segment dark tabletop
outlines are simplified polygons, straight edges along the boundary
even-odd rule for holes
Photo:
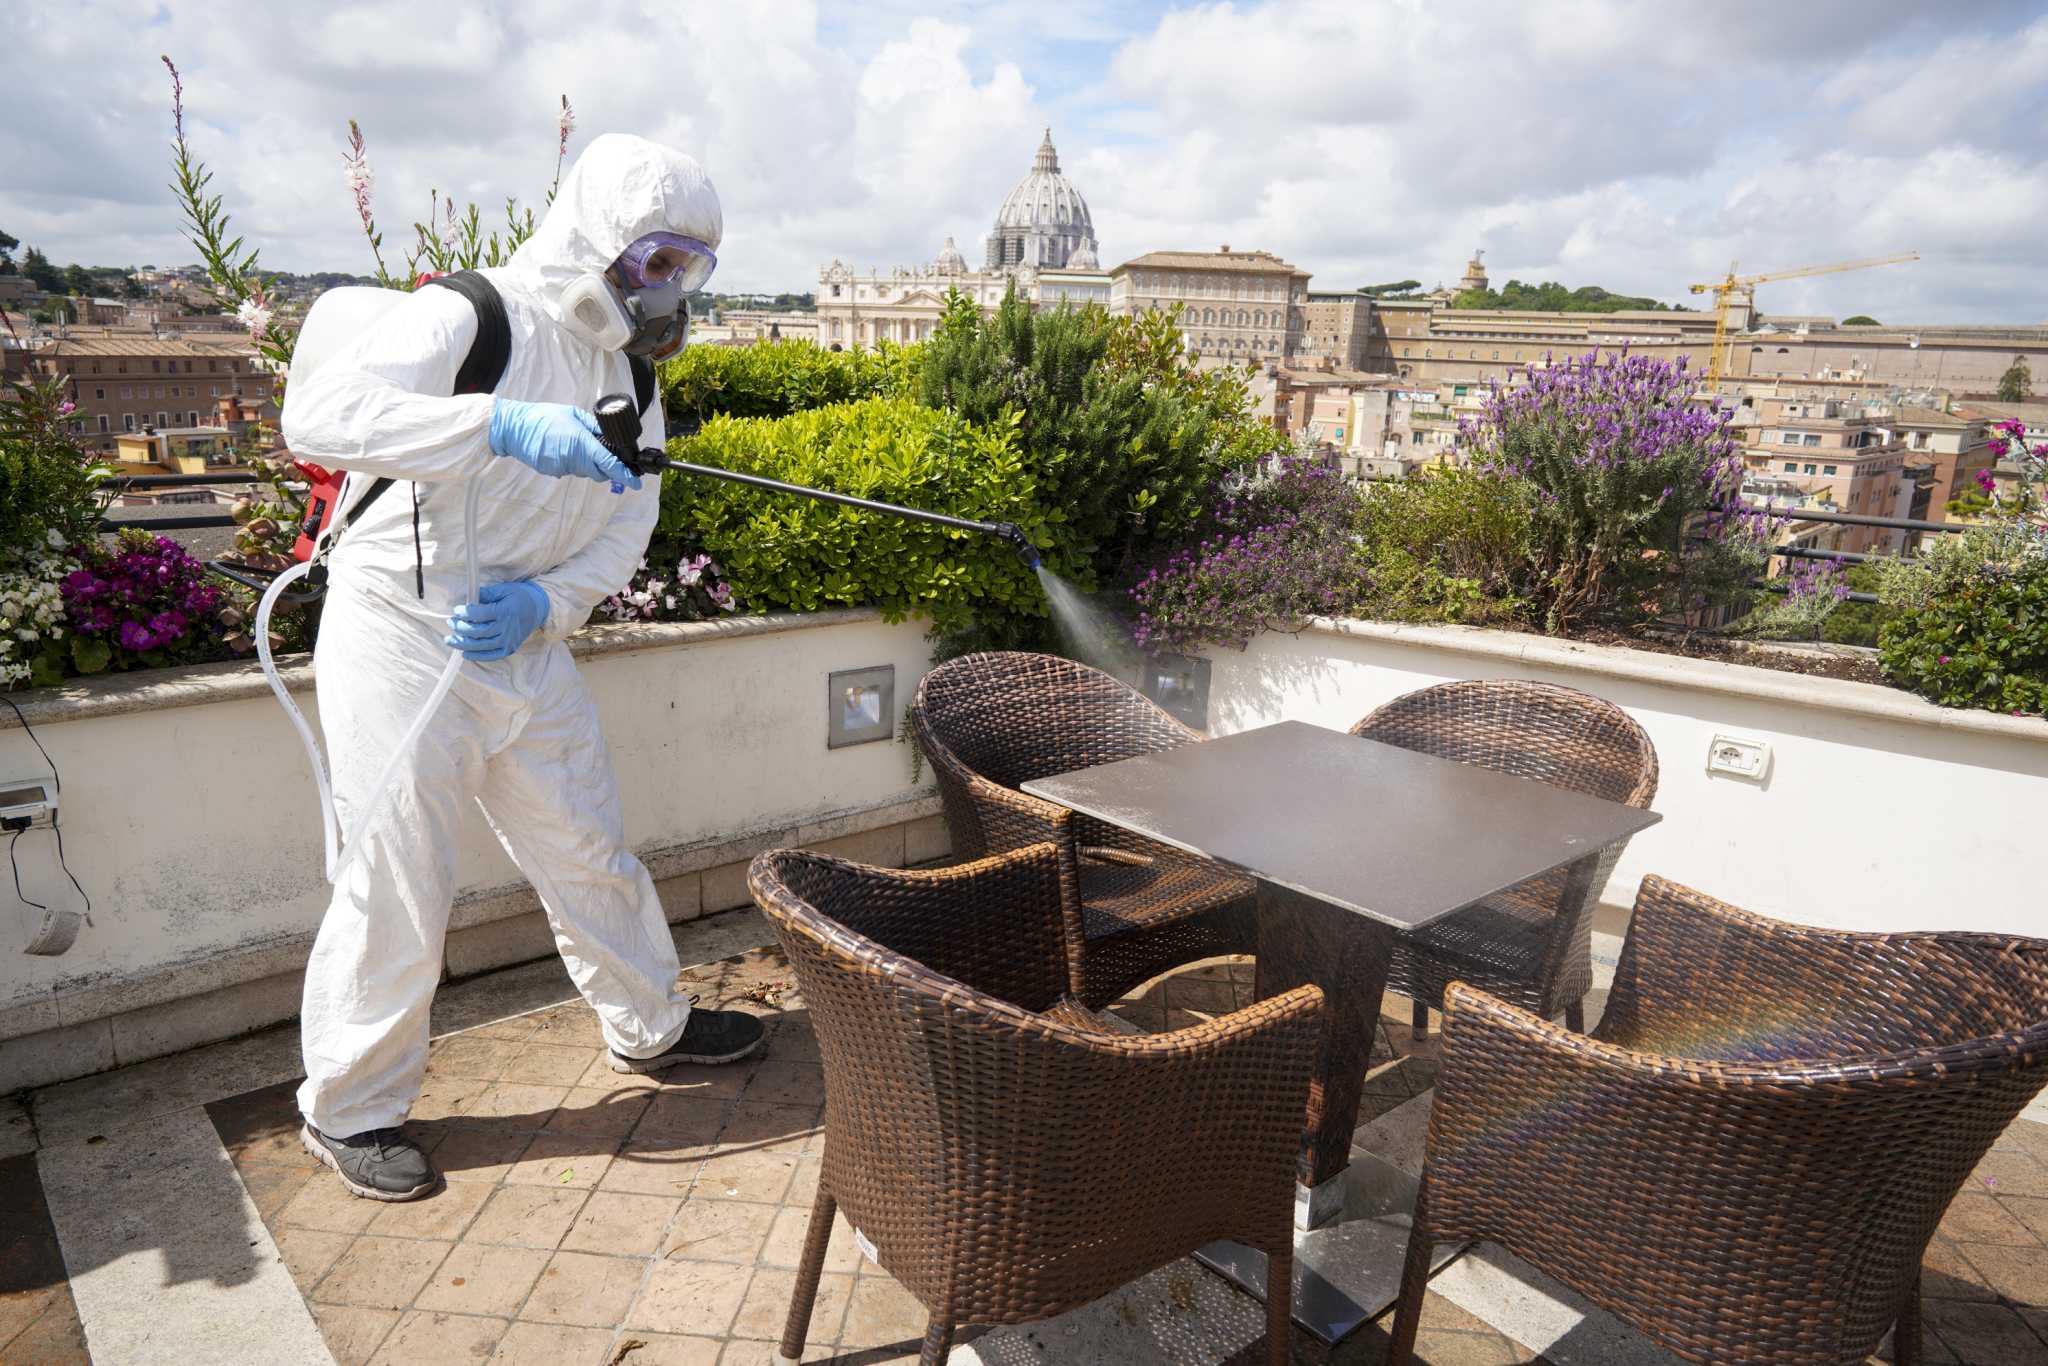
[[[1617,842],[1661,820],[1659,814],[1299,722],[1284,722],[1180,748],[1025,783],[1023,791],[1173,846],[1235,865],[1253,875],[1404,929],[1417,926]]]

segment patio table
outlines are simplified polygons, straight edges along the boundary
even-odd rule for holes
[[[1143,836],[1239,868],[1256,881],[1258,909],[1258,992],[1261,998],[1309,982],[1325,991],[1327,1016],[1311,1086],[1299,1167],[1296,1205],[1295,1318],[1318,1337],[1334,1344],[1396,1297],[1415,1178],[1352,1145],[1394,934],[1416,929],[1529,879],[1568,866],[1568,899],[1582,893],[1604,849],[1661,820],[1659,814],[1299,722],[1283,722],[1200,743],[1024,783],[1025,792]],[[1232,1242],[1205,1248],[1201,1259],[1259,1295],[1265,1286],[1264,1256]]]

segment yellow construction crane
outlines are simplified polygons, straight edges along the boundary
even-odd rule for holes
[[[1716,389],[1725,367],[1728,313],[1731,297],[1739,293],[1747,297],[1753,315],[1754,287],[1760,283],[1836,273],[1918,260],[1916,252],[1737,277],[1733,262],[1724,281],[1691,284],[1690,292],[1694,294],[1712,292],[1715,296],[1715,327],[1706,380],[1709,391]]]

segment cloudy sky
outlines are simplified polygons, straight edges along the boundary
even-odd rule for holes
[[[272,268],[365,270],[368,256],[341,173],[347,119],[365,130],[388,253],[424,212],[430,185],[493,207],[510,194],[537,201],[552,176],[560,96],[577,110],[571,152],[599,130],[639,131],[697,154],[721,188],[728,227],[717,288],[806,290],[833,256],[861,266],[928,261],[948,233],[976,260],[995,209],[1050,124],[1066,169],[1091,205],[1106,265],[1155,248],[1265,247],[1313,271],[1316,288],[1455,279],[1469,250],[1483,245],[1494,281],[1553,279],[1682,301],[1686,284],[1740,265],[1753,272],[1916,250],[1919,263],[1767,287],[1762,308],[1910,321],[2048,322],[2048,17],[2039,3],[1774,0],[1682,6],[1631,0],[1512,3],[1309,0],[1186,6],[1047,0],[681,3],[545,0],[494,3],[21,0],[8,21],[11,117],[0,122],[0,227],[65,263],[134,264],[190,261],[167,193],[168,81],[157,54],[169,52],[185,72],[188,131],[240,229]]]

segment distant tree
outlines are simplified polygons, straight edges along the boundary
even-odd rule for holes
[[[129,299],[142,299],[146,297],[146,290],[132,272],[123,276],[122,291],[123,297]]]
[[[77,296],[91,296],[95,287],[94,277],[85,268],[74,262],[65,268],[63,275],[65,292]]]
[[[1500,290],[1478,289],[1463,291],[1453,298],[1451,306],[1464,309],[1565,312],[1674,311],[1671,306],[1649,297],[1618,295],[1596,285],[1570,289],[1555,281],[1531,284],[1511,279]]]
[[[20,240],[0,229],[0,275],[16,273],[17,268],[12,258],[11,252],[19,245]]]
[[[2000,401],[2015,403],[2024,401],[2031,396],[2032,386],[2031,370],[2023,356],[2015,356],[2011,364],[2002,375],[1998,383],[1997,392]]]
[[[1867,315],[1859,314],[1843,320],[1842,326],[1877,326],[1881,325],[1876,319]]]
[[[40,250],[30,245],[26,251],[22,264],[22,272],[27,275],[39,290],[46,293],[64,293],[64,273],[52,264]]]
[[[1420,289],[1420,281],[1410,279],[1361,287],[1359,292],[1374,297],[1403,294]]]

